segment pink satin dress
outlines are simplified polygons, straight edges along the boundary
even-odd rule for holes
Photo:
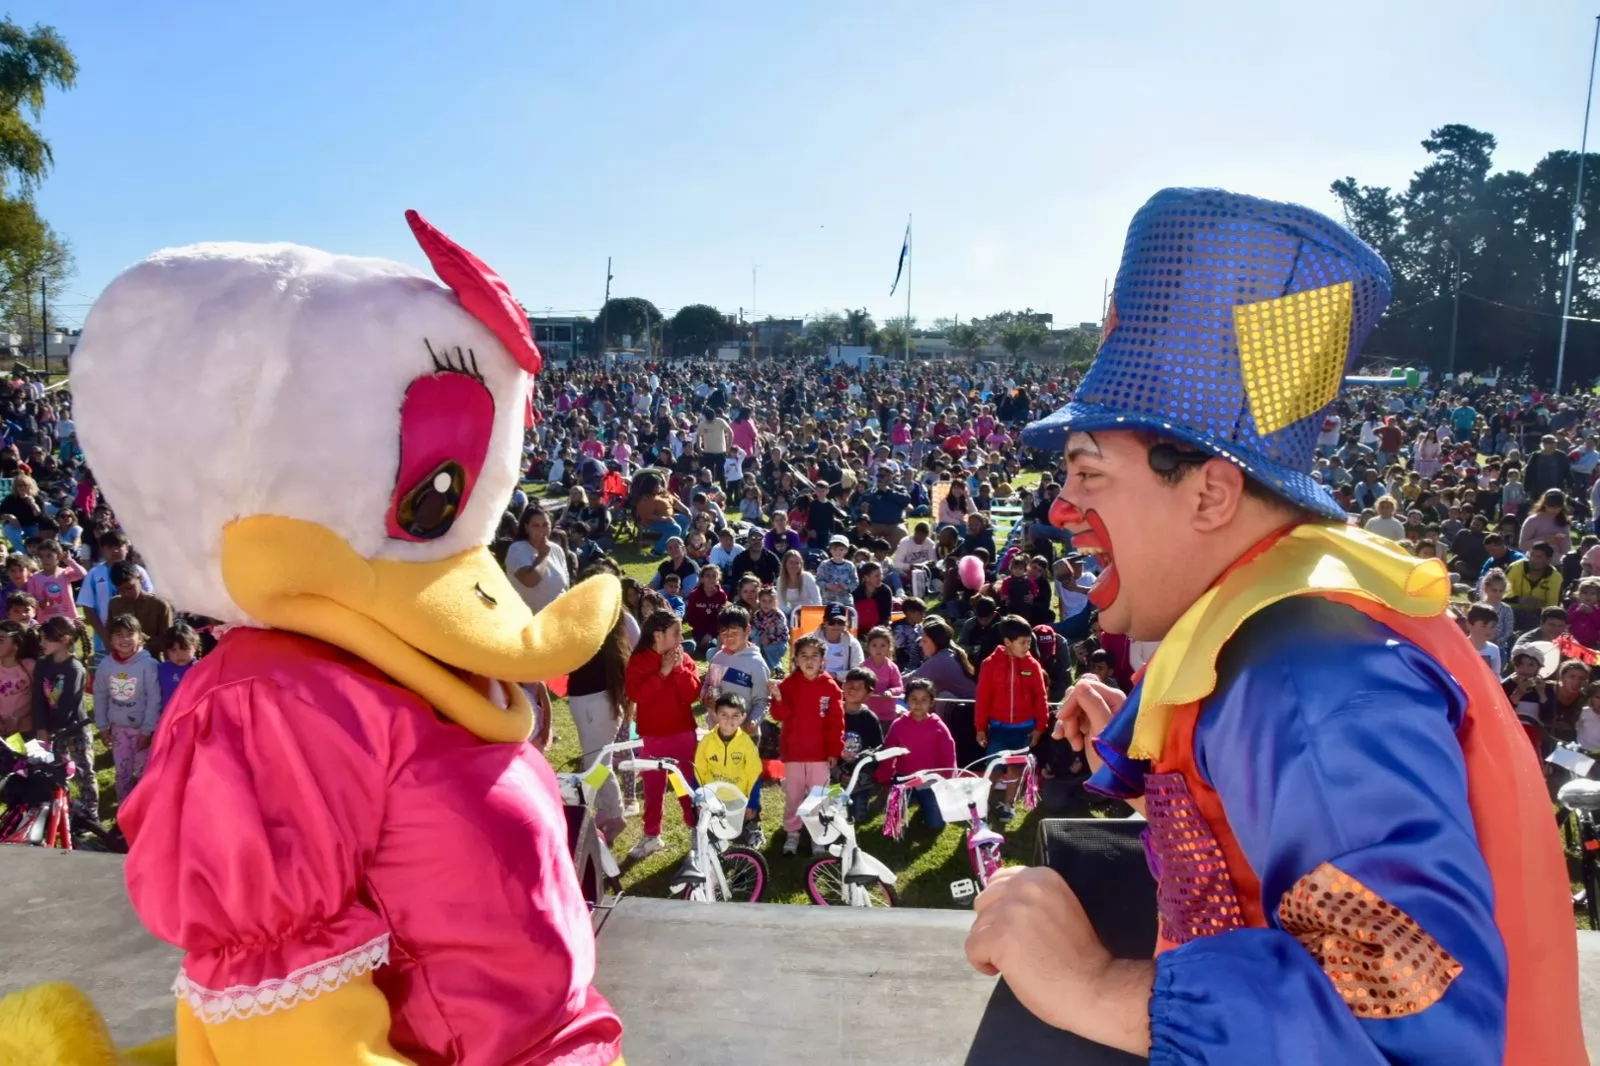
[[[175,991],[204,1022],[216,1023],[290,1007],[369,971],[391,1006],[393,1047],[418,1063],[481,1066],[560,1063],[572,1066],[608,1066],[620,1057],[621,1025],[593,986],[594,944],[589,914],[574,877],[558,786],[544,758],[528,745],[485,743],[367,664],[327,644],[287,633],[248,628],[232,630],[187,676],[157,731],[147,771],[120,818],[132,844],[126,876],[133,905],[151,932],[187,952]]]

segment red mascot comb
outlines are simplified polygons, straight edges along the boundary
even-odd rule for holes
[[[406,210],[406,220],[439,279],[455,293],[464,309],[488,328],[506,347],[517,362],[530,374],[537,374],[542,364],[542,357],[532,338],[526,316],[512,296],[508,285],[482,261],[450,239],[414,210]]]

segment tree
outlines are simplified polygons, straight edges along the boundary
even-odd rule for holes
[[[938,334],[948,334],[950,330],[954,328],[959,324],[957,318],[947,317],[936,317],[932,322],[932,330]]]
[[[616,347],[626,335],[634,346],[648,347],[648,337],[658,331],[663,321],[661,313],[651,301],[638,297],[612,297],[602,308],[597,318],[603,331],[601,342],[604,347]]]
[[[844,334],[851,344],[858,346],[872,346],[878,329],[870,313],[863,308],[847,311],[844,317]]]
[[[1095,358],[1099,345],[1100,335],[1098,331],[1080,328],[1074,328],[1064,332],[1061,339],[1061,357],[1069,367],[1086,367]]]
[[[827,346],[825,341],[817,334],[808,332],[794,338],[792,346],[792,354],[795,359],[809,359],[824,355]]]
[[[847,334],[845,318],[835,312],[828,312],[814,317],[806,323],[807,333],[820,339],[825,348],[842,344]]]
[[[71,89],[77,74],[77,61],[55,29],[40,24],[27,31],[9,18],[0,21],[0,170],[7,185],[23,196],[30,195],[54,162],[50,146],[29,119],[36,123],[43,111],[46,88]]]
[[[1528,373],[1545,385],[1553,379],[1578,156],[1565,150],[1549,153],[1530,172],[1492,172],[1495,137],[1465,125],[1446,125],[1421,142],[1428,157],[1402,193],[1344,178],[1331,185],[1350,227],[1382,255],[1394,275],[1394,299],[1365,351],[1394,363],[1449,368],[1452,333],[1457,336],[1454,369]],[[1600,190],[1586,180],[1573,293],[1573,314],[1581,319],[1600,316],[1600,229],[1586,222],[1600,216]],[[1575,320],[1570,326],[1564,385],[1590,380],[1600,369],[1600,328]],[[1585,168],[1600,167],[1600,156],[1590,156]]]
[[[997,338],[1001,345],[1014,360],[1023,352],[1035,350],[1048,338],[1048,331],[1041,323],[1018,316],[1000,327]]]
[[[42,286],[46,303],[59,299],[62,290],[74,271],[74,260],[69,246],[37,213],[30,200],[0,198],[0,319],[13,331],[27,336],[33,326],[39,323],[39,301]]]
[[[990,338],[988,330],[974,322],[953,326],[947,333],[947,339],[956,349],[970,357],[988,345]]]
[[[726,318],[714,307],[704,304],[691,304],[680,308],[671,320],[674,355],[702,355],[726,336]]]
[[[34,125],[41,116],[48,88],[71,89],[77,74],[77,62],[56,30],[40,25],[27,31],[8,17],[0,22],[0,309],[0,315],[14,330],[28,334],[28,327],[38,322],[33,301],[43,293],[45,304],[58,295],[75,268],[69,245],[39,216],[31,196],[53,163],[52,149]]]
[[[907,349],[908,330],[903,319],[897,319],[886,324],[876,332],[874,351],[892,358],[904,357]]]

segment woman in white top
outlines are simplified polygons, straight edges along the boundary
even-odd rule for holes
[[[549,516],[535,503],[524,513],[521,524],[523,539],[513,542],[507,549],[505,565],[515,587],[533,613],[537,613],[569,588],[566,552],[561,546],[550,541],[551,524]]]
[[[776,583],[776,590],[780,607],[792,623],[800,607],[808,605],[821,606],[823,601],[814,575],[804,570],[804,560],[799,552],[791,549],[784,554],[782,567]]]
[[[977,508],[970,496],[967,483],[964,479],[958,478],[951,482],[948,494],[940,501],[936,524],[941,527],[949,525],[964,529],[967,516],[976,512]]]
[[[1439,440],[1439,432],[1435,429],[1429,429],[1416,445],[1413,457],[1413,469],[1423,477],[1432,477],[1437,475],[1441,468],[1442,447]]]

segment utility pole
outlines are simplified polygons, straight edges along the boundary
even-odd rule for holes
[[[600,318],[599,356],[603,359],[606,346],[606,323],[610,284],[613,279],[612,270],[612,258],[608,256],[605,283],[605,291]]]
[[[1455,371],[1456,361],[1458,330],[1461,262],[1460,248],[1447,241],[1446,246],[1453,252],[1453,296],[1452,319],[1448,361],[1448,376],[1453,379]]]
[[[46,379],[48,379],[50,366],[49,362],[47,316],[47,280],[42,274],[40,280],[41,314],[40,324],[41,328],[41,346],[43,354],[44,371]]]
[[[1564,365],[1564,359],[1576,261],[1576,246],[1581,207],[1586,149],[1595,77],[1596,58],[1600,56],[1600,16],[1596,16],[1595,37],[1591,53],[1591,63],[1586,100],[1584,124],[1580,145],[1576,186],[1571,225],[1561,317],[1555,382],[1553,392],[1560,395]]]

